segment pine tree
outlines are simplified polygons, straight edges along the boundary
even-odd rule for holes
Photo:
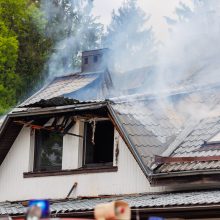
[[[113,11],[112,16],[112,20],[110,24],[107,29],[107,34],[104,41],[106,46],[112,49],[113,57],[113,61],[117,70],[125,71],[130,69],[137,68],[145,66],[150,65],[154,62],[156,53],[156,43],[153,32],[151,27],[147,29],[147,23],[150,19],[150,15],[146,15],[144,11],[139,7],[137,5],[137,0],[127,0],[117,11]]]

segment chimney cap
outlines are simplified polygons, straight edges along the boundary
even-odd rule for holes
[[[99,54],[103,54],[104,53],[109,52],[109,48],[103,48],[99,49],[91,50],[82,51],[82,55],[83,57],[86,56],[91,56]]]

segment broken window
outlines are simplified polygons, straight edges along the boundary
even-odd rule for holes
[[[35,146],[34,167],[34,171],[42,171],[61,170],[62,168],[62,156],[63,140],[63,136],[60,134],[44,130],[36,130],[35,135]]]
[[[113,155],[114,133],[114,128],[113,124],[109,121],[107,120],[103,120],[105,121],[95,121],[87,122],[85,123],[84,146],[84,165],[86,166],[107,165],[113,165]]]

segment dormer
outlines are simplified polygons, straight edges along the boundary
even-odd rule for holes
[[[107,66],[107,62],[108,58],[109,49],[105,48],[104,49],[100,49],[87,51],[83,51],[82,54],[82,58],[81,71],[84,72],[95,72],[104,70]]]

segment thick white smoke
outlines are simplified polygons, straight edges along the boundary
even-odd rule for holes
[[[157,42],[156,42],[153,30],[149,22],[150,15],[145,13],[138,5],[138,0],[126,0],[117,11],[113,11],[112,16],[112,20],[107,29],[107,33],[104,44],[111,49],[111,56],[112,64],[117,72],[124,72],[154,64],[156,56],[156,48]]]
[[[169,90],[174,88],[172,87],[177,87],[181,88],[188,87],[194,88],[203,85],[218,83],[220,80],[220,65],[219,61],[220,57],[220,46],[219,42],[220,32],[220,2],[217,0],[208,0],[199,1],[195,1],[195,6],[191,14],[186,14],[187,17],[173,26],[171,35],[170,37],[160,51],[158,65],[158,83],[156,89],[163,90]]]
[[[220,1],[216,0],[201,0],[203,1],[194,0],[195,5],[190,13],[186,12],[186,17],[176,22],[172,27],[172,31],[169,38],[160,49],[157,62],[156,69],[153,82],[150,86],[150,92],[147,86],[141,88],[138,92],[144,94],[149,94],[149,97],[157,97],[152,113],[155,115],[163,115],[163,117],[169,118],[180,130],[186,125],[191,123],[196,125],[201,120],[208,117],[214,117],[220,115],[220,108],[218,107],[219,99],[218,100],[219,89],[216,89],[220,82],[220,46],[219,42],[220,32]],[[136,96],[137,104],[133,104],[133,112],[139,112],[141,108],[142,115],[150,114],[141,106]],[[139,114],[134,114],[138,120],[143,121]],[[171,96],[169,94],[180,94]]]

